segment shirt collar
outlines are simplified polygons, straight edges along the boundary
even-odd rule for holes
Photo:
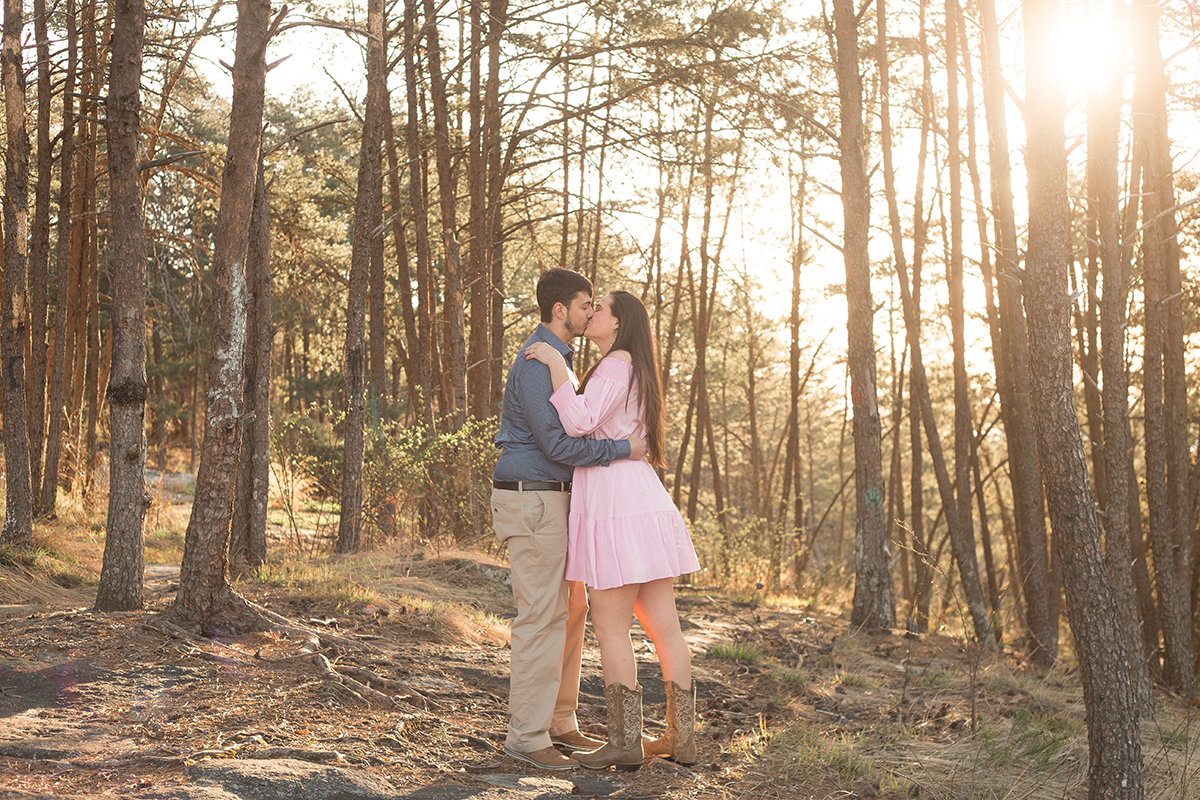
[[[539,323],[534,333],[534,338],[547,343],[554,347],[564,358],[568,366],[571,367],[573,358],[575,351],[570,345],[564,342],[543,323]]]

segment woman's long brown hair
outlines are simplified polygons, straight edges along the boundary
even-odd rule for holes
[[[650,465],[661,468],[665,466],[663,438],[664,434],[663,399],[656,344],[651,331],[648,313],[640,299],[622,289],[609,292],[611,300],[611,312],[620,324],[610,352],[623,349],[630,354],[632,363],[631,389],[635,380],[641,396],[637,399],[645,410],[647,457]],[[596,367],[594,365],[583,380],[580,390],[582,392]]]

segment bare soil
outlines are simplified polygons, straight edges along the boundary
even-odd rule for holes
[[[504,756],[508,659],[506,618],[513,616],[503,566],[487,555],[462,553],[413,559],[398,576],[374,582],[368,602],[342,604],[291,588],[240,582],[238,590],[251,599],[312,629],[327,628],[369,647],[362,652],[325,652],[336,664],[363,667],[405,685],[386,710],[323,676],[298,639],[269,632],[199,641],[171,637],[157,623],[175,594],[174,568],[147,569],[148,605],[142,612],[99,614],[89,610],[95,586],[67,589],[28,569],[0,567],[0,676],[0,788],[41,794],[163,796],[191,781],[189,766],[216,759],[295,758],[369,771],[404,791],[439,785],[496,789],[497,776],[539,773]],[[949,636],[856,635],[838,614],[744,602],[680,589],[679,606],[699,685],[699,763],[690,769],[654,759],[635,773],[555,773],[575,796],[694,798],[1059,798],[1084,796],[1087,753],[1078,683],[1072,671],[1036,675],[1013,653],[983,653]],[[1194,738],[1200,730],[1191,707],[1168,697],[1144,736],[1152,798],[1200,797]],[[605,715],[597,650],[592,641],[586,649],[580,713],[582,729],[603,736]],[[649,733],[661,728],[664,698],[651,644],[635,630]]]

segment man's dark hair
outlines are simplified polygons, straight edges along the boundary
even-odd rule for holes
[[[583,292],[590,296],[593,292],[592,282],[583,275],[572,270],[561,268],[554,268],[543,274],[538,281],[536,291],[541,320],[544,324],[550,322],[553,318],[552,312],[555,304],[560,303],[569,308],[576,295]]]

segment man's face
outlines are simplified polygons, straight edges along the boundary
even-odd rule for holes
[[[583,334],[593,313],[593,305],[592,296],[585,292],[578,292],[567,307],[564,322],[566,328],[571,337],[577,337]]]

